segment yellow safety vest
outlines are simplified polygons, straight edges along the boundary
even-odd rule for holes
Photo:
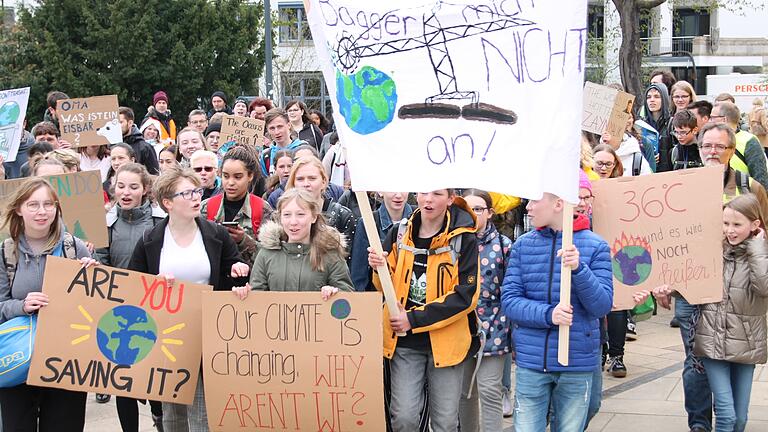
[[[743,131],[741,131],[736,134],[736,149],[734,155],[731,157],[729,165],[735,170],[742,172],[746,174],[750,174],[749,169],[746,162],[745,154],[747,142],[755,136],[751,134]]]

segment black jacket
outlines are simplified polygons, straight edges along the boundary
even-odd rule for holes
[[[304,141],[308,144],[312,146],[319,151],[322,143],[323,136],[324,136],[322,132],[317,126],[310,122],[305,124],[303,128],[298,134],[298,138]]]
[[[198,216],[196,222],[200,230],[211,267],[211,273],[209,283],[215,291],[229,291],[236,285],[234,280],[230,277],[231,268],[235,263],[244,262],[236,245],[225,228]],[[153,229],[146,231],[136,244],[129,264],[128,269],[158,276],[161,251],[163,246],[165,230],[168,223],[168,217],[156,224]]]
[[[145,141],[142,134],[137,126],[134,124],[128,134],[123,137],[123,141],[132,147],[136,156],[136,163],[143,164],[151,175],[159,175],[159,165],[154,148]]]

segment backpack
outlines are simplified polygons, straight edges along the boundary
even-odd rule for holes
[[[448,246],[435,249],[423,249],[405,245],[402,241],[403,238],[407,229],[407,221],[403,220],[398,225],[398,230],[396,240],[398,250],[403,249],[411,252],[415,255],[425,255],[427,256],[440,254],[446,252],[450,252],[451,256],[452,264],[456,265],[460,256],[461,245],[462,241],[462,236],[460,235],[452,237]]]
[[[5,266],[9,282],[9,289],[12,297],[12,289],[18,262],[17,250],[16,245],[13,239],[9,237],[3,241],[0,247],[0,256]],[[73,236],[69,232],[64,232],[63,247],[63,256],[66,258],[76,259],[77,255],[76,242]]]
[[[262,217],[263,209],[263,203],[264,201],[254,195],[249,193],[248,195],[249,203],[251,210],[251,222],[254,235],[258,235]],[[222,193],[209,198],[207,205],[207,220],[214,221],[222,205],[224,194]]]
[[[737,190],[739,194],[744,194],[751,193],[750,180],[750,176],[740,171],[735,171],[735,178]]]

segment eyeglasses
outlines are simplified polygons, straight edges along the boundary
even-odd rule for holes
[[[593,195],[590,195],[586,196],[579,196],[579,202],[589,203],[593,198]]]
[[[208,121],[206,120],[194,120],[189,122],[191,124],[197,125],[200,124],[204,124]]]
[[[302,110],[298,108],[290,108],[292,109],[288,109],[287,112],[299,112]]]
[[[722,120],[723,122],[726,117],[724,116],[710,116],[708,122],[717,123],[721,122]]]
[[[595,163],[596,167],[601,168],[611,168],[616,164],[613,162],[608,162],[596,161]]]
[[[472,211],[477,214],[481,214],[481,213],[489,208],[486,207],[471,207]]]
[[[733,148],[731,147],[719,144],[714,145],[708,144],[704,144],[699,146],[699,148],[705,152],[709,152],[714,148],[718,153],[723,152],[728,149]]]
[[[209,173],[215,170],[215,167],[209,166],[204,166],[200,167],[193,167],[193,169],[196,173],[200,173],[203,171]]]
[[[682,137],[686,136],[692,132],[692,130],[684,131],[679,131],[675,130],[673,133],[674,135],[678,137]]]
[[[56,201],[45,201],[43,202],[35,201],[25,203],[26,209],[31,212],[35,212],[40,211],[41,207],[46,211],[53,211],[56,207]]]
[[[202,197],[204,189],[201,186],[200,188],[192,189],[187,190],[176,193],[171,196],[171,199],[176,198],[174,197],[180,196],[185,199],[188,200],[192,200],[195,195]]]
[[[674,100],[681,100],[690,99],[690,96],[686,95],[676,95],[671,98]]]

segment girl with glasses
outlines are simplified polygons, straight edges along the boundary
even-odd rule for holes
[[[49,304],[49,297],[41,292],[47,257],[54,256],[77,259],[86,267],[96,263],[84,243],[65,231],[58,196],[47,180],[38,177],[29,179],[20,185],[8,198],[3,209],[2,228],[9,228],[10,238],[1,243],[4,262],[0,267],[0,323],[25,314],[32,315]],[[21,384],[14,387],[0,389],[0,407],[2,411],[2,429],[8,431],[83,431],[85,421],[86,393]],[[15,257],[16,266],[7,267],[11,256]]]
[[[477,233],[480,268],[479,288],[480,292],[476,311],[481,324],[480,328],[484,335],[485,343],[478,354],[465,362],[462,395],[460,406],[459,417],[462,432],[493,432],[503,430],[502,401],[503,395],[510,389],[502,389],[502,378],[506,357],[509,353],[511,341],[510,324],[501,308],[501,286],[506,268],[506,264],[512,245],[511,240],[498,232],[491,219],[494,213],[491,196],[488,192],[475,189],[467,189],[462,195],[477,218]]]
[[[320,129],[320,128],[311,121],[309,115],[306,105],[302,102],[298,100],[292,100],[286,104],[285,110],[288,116],[292,130],[298,134],[298,139],[304,141],[319,151],[322,141],[324,133]]]
[[[624,172],[624,168],[621,160],[618,156],[613,148],[610,145],[602,144],[595,147],[593,151],[594,165],[594,169],[601,178],[614,178],[623,176]]]
[[[202,190],[200,181],[192,170],[171,169],[159,176],[155,182],[153,193],[160,207],[169,215],[139,238],[128,266],[130,270],[156,275],[163,275],[170,286],[174,285],[176,279],[213,286],[214,291],[230,291],[244,299],[244,288],[234,290],[236,278],[247,278],[250,267],[244,263],[236,245],[225,228],[200,216]],[[197,385],[192,406],[169,403],[163,403],[163,426],[166,431],[193,430],[207,430],[208,426],[204,400],[204,392],[201,372]]]

